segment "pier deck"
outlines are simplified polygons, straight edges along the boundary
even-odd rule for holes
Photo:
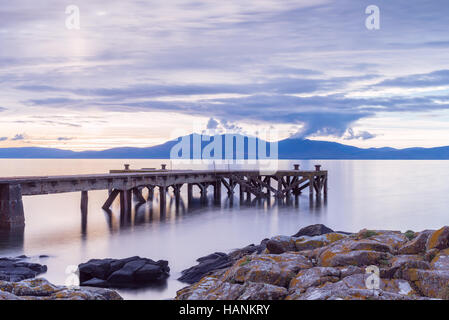
[[[113,170],[108,174],[67,175],[58,176],[17,177],[0,178],[0,228],[24,227],[24,212],[22,200],[22,196],[26,196],[74,192],[81,192],[81,212],[87,214],[88,192],[95,190],[109,190],[109,196],[102,208],[107,210],[116,198],[120,197],[121,210],[125,212],[131,209],[131,203],[133,195],[139,202],[146,202],[142,195],[142,189],[147,188],[152,199],[155,187],[159,189],[159,200],[162,212],[166,208],[166,193],[171,187],[176,198],[180,197],[181,188],[187,184],[188,201],[192,198],[194,186],[200,189],[201,199],[207,199],[207,191],[209,187],[213,186],[215,201],[221,201],[222,185],[226,190],[228,195],[233,195],[238,185],[241,198],[254,196],[258,198],[274,196],[279,199],[284,199],[292,195],[297,196],[308,188],[311,199],[315,193],[317,197],[327,196],[327,172],[317,165],[314,171],[290,170],[280,170],[273,174],[265,174],[256,170],[156,170],[152,169],[126,170]]]

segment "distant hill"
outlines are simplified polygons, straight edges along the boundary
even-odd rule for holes
[[[278,142],[278,151],[279,159],[417,159],[436,160],[449,159],[449,146],[432,148],[409,148],[405,149],[383,148],[374,148],[364,149],[333,142],[323,141],[317,141],[305,139],[285,139]],[[33,159],[142,159],[165,159],[170,158],[170,152],[175,145],[179,143],[181,138],[152,147],[142,148],[125,147],[109,149],[100,151],[85,151],[79,152],[50,148],[29,147],[17,148],[0,148],[0,158]],[[248,137],[236,135],[222,135],[217,139],[222,141],[222,154],[224,154],[226,139],[231,137],[235,140],[239,139],[243,139],[245,148],[245,153],[238,158],[255,158],[254,152],[248,152]],[[201,137],[195,133],[185,137],[186,141],[190,141],[190,150],[188,150],[188,158],[198,158],[193,155],[193,140],[200,141]],[[211,141],[202,141],[202,151],[210,142]],[[234,143],[233,147],[234,155],[234,160],[236,157],[235,151],[236,147]],[[265,143],[261,139],[260,143]]]

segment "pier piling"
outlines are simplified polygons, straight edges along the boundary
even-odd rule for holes
[[[22,194],[21,189],[22,189],[20,184],[8,184],[4,185],[0,185],[0,229],[19,229],[24,227],[25,223],[24,212],[22,200]]]

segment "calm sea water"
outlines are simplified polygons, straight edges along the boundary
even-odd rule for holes
[[[123,258],[135,255],[156,259],[168,259],[172,274],[164,287],[119,291],[127,299],[172,299],[178,290],[186,285],[175,280],[180,276],[180,271],[193,265],[198,257],[217,251],[230,251],[278,234],[291,235],[300,228],[311,224],[322,223],[336,230],[357,231],[363,228],[379,229],[412,230],[418,231],[430,228],[438,228],[449,223],[449,161],[280,161],[280,168],[292,168],[293,163],[300,163],[302,168],[311,169],[317,162],[329,171],[329,193],[327,202],[310,206],[307,192],[300,197],[298,206],[280,206],[264,203],[240,206],[237,192],[233,207],[224,193],[221,207],[190,207],[183,201],[177,211],[173,202],[167,201],[170,208],[165,216],[160,217],[158,202],[148,203],[134,212],[132,222],[125,224],[120,223],[118,200],[113,206],[112,219],[100,208],[107,197],[107,191],[89,191],[89,208],[87,230],[82,231],[80,213],[80,193],[73,193],[24,197],[26,228],[23,236],[13,238],[0,235],[0,256],[12,256],[24,254],[35,257],[44,254],[50,257],[34,260],[48,265],[48,272],[43,276],[55,284],[63,284],[67,276],[65,272],[67,265],[75,265],[93,258]],[[0,160],[0,177],[13,176],[94,173],[105,173],[110,169],[121,168],[125,162],[135,167],[158,167],[165,160]],[[186,196],[186,187],[181,193]]]

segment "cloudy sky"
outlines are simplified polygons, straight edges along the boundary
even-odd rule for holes
[[[148,1],[138,0],[16,0],[12,1],[0,0],[0,147],[43,146],[80,150],[109,148],[119,146],[150,146],[180,135],[209,128],[254,134],[270,128],[281,138],[292,136],[335,141],[362,147],[449,146],[449,0],[229,0],[225,1],[181,0]],[[367,30],[365,8],[376,4],[380,9],[380,30]],[[80,11],[80,29],[67,29],[67,5],[76,5]]]

